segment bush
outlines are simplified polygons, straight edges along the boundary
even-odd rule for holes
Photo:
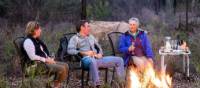
[[[7,79],[1,75],[0,76],[0,88],[10,88],[9,85],[9,83]]]
[[[109,7],[109,3],[108,0],[94,0],[94,1],[89,4],[88,3],[87,10],[87,14],[89,18],[89,19],[94,20],[108,20],[108,18],[111,14],[111,11]]]
[[[196,69],[200,74],[200,63],[199,65],[200,61],[199,57],[200,59],[200,53],[199,55],[200,51],[200,45],[199,47],[200,42],[199,38],[200,36],[199,32],[195,32],[197,33],[192,34],[192,36],[190,36],[188,41],[189,43],[190,49],[192,54],[191,55],[191,59],[193,64],[195,64],[196,68]]]

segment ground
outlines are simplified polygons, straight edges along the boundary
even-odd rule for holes
[[[198,74],[191,73],[190,76],[191,77],[185,77],[182,73],[176,72],[175,72],[173,76],[172,88],[200,88],[200,75]],[[26,78],[24,83],[26,84],[22,86],[21,83],[21,79],[22,81],[21,77],[10,77],[9,80],[10,84],[9,82],[11,88],[46,88],[45,82],[46,83],[48,83],[48,79],[46,76],[42,76],[41,78],[40,76],[35,78],[31,81],[31,78]],[[70,78],[69,83],[65,82],[63,84],[63,88],[80,88],[81,86],[81,76],[80,71],[74,71],[70,73]],[[102,84],[101,88],[115,88],[119,88],[119,86],[117,82],[115,81],[113,81],[112,87],[111,87],[111,83],[104,84],[104,80],[103,82],[105,76],[104,72],[101,72],[101,82]],[[111,80],[112,75],[110,71],[108,78],[108,80]],[[49,79],[50,80],[54,78],[52,77],[50,78]],[[87,88],[89,88],[88,84],[86,87]],[[90,83],[90,82],[91,81],[87,82]]]

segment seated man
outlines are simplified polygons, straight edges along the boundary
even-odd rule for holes
[[[45,63],[47,67],[45,70],[51,73],[55,73],[54,88],[61,88],[61,82],[66,79],[67,75],[69,69],[67,64],[59,62],[54,61],[54,58],[49,57],[49,52],[45,44],[40,40],[41,30],[40,26],[39,26],[38,22],[34,21],[31,21],[27,23],[26,30],[27,37],[23,43],[23,50],[22,50],[26,57],[29,58],[27,62],[28,64],[28,62],[32,63],[34,61],[40,61]],[[42,66],[38,66],[38,68],[43,66],[41,64],[37,64]]]
[[[93,86],[99,86],[100,84],[99,76],[98,72],[98,68],[101,67],[115,67],[117,72],[117,74],[119,78],[117,78],[122,80],[117,80],[121,82],[125,78],[124,75],[124,63],[122,58],[113,56],[109,56],[103,57],[103,53],[102,49],[96,39],[90,33],[90,29],[89,22],[84,20],[81,20],[77,25],[77,34],[73,36],[72,37],[69,42],[68,49],[68,53],[74,55],[79,54],[84,57],[81,60],[83,64],[84,65],[86,66],[87,65],[89,69],[89,74],[91,75],[92,83],[93,81]]]
[[[128,64],[130,60],[133,61],[133,62],[139,70],[143,70],[145,67],[145,63],[146,65],[147,61],[150,61],[152,64],[153,62],[153,55],[154,57],[153,52],[151,46],[151,44],[147,36],[147,35],[142,29],[138,28],[139,26],[139,20],[137,18],[133,18],[129,19],[129,24],[130,30],[126,31],[124,35],[120,36],[119,45],[119,51],[123,53],[124,54],[125,64],[126,65]]]

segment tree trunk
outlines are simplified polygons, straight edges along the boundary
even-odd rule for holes
[[[189,8],[188,4],[188,0],[186,0],[186,31],[188,31],[188,6]]]
[[[85,0],[81,0],[81,5],[82,3],[81,10],[81,20],[86,20],[87,16],[86,8],[87,6],[87,1]]]
[[[177,1],[178,0],[173,0],[173,9],[174,15],[176,13]]]

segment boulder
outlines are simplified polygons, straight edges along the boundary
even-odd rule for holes
[[[92,21],[90,24],[91,30],[91,34],[93,34],[97,39],[98,40],[108,40],[107,38],[107,34],[111,32],[124,32],[128,30],[128,24],[125,22],[115,22],[101,21]]]
[[[128,29],[129,31],[129,27],[127,23],[122,21],[123,22],[116,22],[100,21],[93,21],[90,23],[91,31],[91,35],[92,33],[97,40],[98,40],[102,47],[104,51],[104,54],[111,54],[111,46],[108,39],[107,34],[111,32],[123,32],[123,33],[127,31]],[[114,45],[117,46],[117,44]],[[117,36],[112,36],[115,37]],[[113,38],[116,39],[118,38]]]

